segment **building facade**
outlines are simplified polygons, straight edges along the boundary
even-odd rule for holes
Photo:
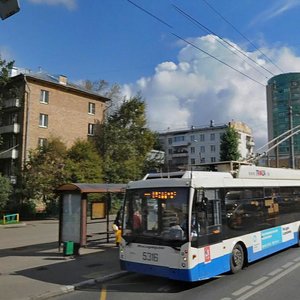
[[[71,83],[70,84],[65,76],[54,77],[43,73],[34,73],[28,72],[20,73],[18,69],[13,69],[12,74],[12,85],[18,89],[18,96],[13,99],[4,99],[2,111],[0,117],[0,134],[2,138],[2,143],[0,146],[0,172],[5,175],[11,178],[12,183],[16,184],[18,172],[28,158],[29,150],[37,148],[46,144],[51,137],[60,138],[69,148],[78,139],[86,139],[94,135],[97,124],[101,123],[104,116],[105,104],[108,99]]]
[[[188,169],[194,166],[204,164],[220,162],[220,147],[221,137],[225,132],[229,126],[235,128],[239,135],[239,150],[242,159],[246,159],[249,155],[253,154],[254,143],[251,129],[245,123],[239,122],[230,122],[229,124],[215,125],[213,121],[211,121],[209,126],[199,127],[192,126],[191,128],[186,130],[170,131],[162,133],[159,136],[161,144],[165,152],[165,157],[167,165],[171,170]]]
[[[273,77],[268,81],[267,90],[267,105],[268,127],[268,140],[271,141],[277,137],[281,136],[284,133],[300,125],[300,73],[288,73],[282,74]],[[293,164],[298,166],[297,160],[298,161],[300,154],[300,135],[296,135],[279,144],[277,148],[270,153],[270,159],[279,162],[279,166],[288,166],[293,167]]]

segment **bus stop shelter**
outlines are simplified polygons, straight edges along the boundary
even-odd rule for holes
[[[91,217],[93,217],[106,220],[106,232],[107,242],[109,242],[109,217],[111,197],[113,193],[125,193],[126,184],[99,184],[93,183],[89,184],[85,183],[72,183],[70,184],[65,184],[59,187],[57,191],[60,193],[59,211],[59,247],[66,242],[71,242],[75,244],[77,248],[87,245],[87,217],[88,194],[106,194],[107,196],[101,201],[92,203],[92,208]]]

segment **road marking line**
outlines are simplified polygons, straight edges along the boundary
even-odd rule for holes
[[[280,267],[279,269],[276,269],[268,274],[269,276],[273,276],[278,274],[279,273],[283,271]]]
[[[257,280],[252,282],[251,284],[256,285],[258,285],[270,278],[267,277],[265,276]]]
[[[248,286],[250,285],[243,287],[240,289],[232,293],[232,295],[237,296],[238,296],[252,288],[252,286]]]
[[[283,271],[279,274],[270,279],[261,285],[254,288],[252,290],[238,298],[235,300],[245,300],[252,296],[258,292],[262,290],[268,286],[271,285],[278,280],[285,276],[299,267],[300,267],[300,263],[298,263],[296,264],[288,269],[287,269]]]
[[[106,286],[103,286],[100,293],[100,300],[106,300],[107,290],[106,291]]]
[[[295,264],[292,262],[288,262],[290,263],[287,263],[281,267],[284,268],[285,268],[285,269],[290,267],[291,266]]]

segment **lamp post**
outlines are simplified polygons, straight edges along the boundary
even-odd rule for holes
[[[0,16],[2,20],[3,20],[9,17],[18,12],[19,12],[20,9],[18,0],[0,0]]]

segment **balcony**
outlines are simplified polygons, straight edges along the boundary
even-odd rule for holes
[[[14,149],[10,149],[2,151],[0,153],[0,159],[17,159],[18,157],[18,150]]]
[[[180,140],[178,141],[173,141],[172,144],[173,147],[177,147],[188,146],[190,143],[188,141],[184,140]]]
[[[15,123],[11,125],[1,126],[0,129],[0,134],[9,133],[14,133],[16,134],[20,132],[20,124],[16,123]]]
[[[255,146],[255,142],[252,140],[250,140],[246,142],[246,146],[250,148]]]
[[[14,99],[10,99],[4,100],[3,104],[3,108],[19,108],[21,106],[20,99],[16,98]]]
[[[187,148],[183,147],[181,148],[175,148],[173,151],[172,156],[173,158],[188,157],[189,155]]]
[[[189,156],[188,152],[177,152],[176,154],[176,152],[172,154],[173,159],[174,158],[187,157]]]

